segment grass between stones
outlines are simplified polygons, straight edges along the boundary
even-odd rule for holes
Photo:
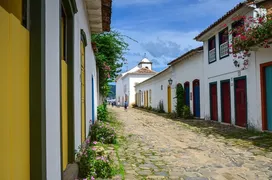
[[[241,146],[247,148],[253,148],[252,146],[259,148],[262,152],[259,151],[254,154],[260,154],[260,155],[264,153],[269,152],[272,158],[272,133],[267,132],[263,132],[257,131],[251,128],[246,129],[237,127],[232,125],[223,124],[215,121],[206,120],[192,119],[187,120],[178,118],[171,119],[173,120],[176,121],[183,127],[198,133],[200,133],[208,137],[214,137],[225,142],[230,145],[236,145]],[[161,116],[167,119],[170,119],[168,114],[164,113],[159,113],[143,109],[137,108],[139,110],[145,111],[151,113]]]
[[[120,136],[120,132],[122,131],[123,125],[121,122],[116,119],[116,115],[112,112],[109,112],[109,117],[107,122],[114,128],[117,133],[117,142],[118,143],[114,144],[114,149],[117,159],[118,162],[114,162],[116,163],[118,167],[115,170],[114,174],[119,175],[121,176],[122,180],[126,179],[125,178],[125,171],[124,166],[121,161],[119,152],[120,146],[126,142],[126,140],[124,136]]]

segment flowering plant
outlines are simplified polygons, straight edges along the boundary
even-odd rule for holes
[[[112,177],[114,171],[113,170],[113,162],[110,158],[109,154],[106,154],[104,148],[100,146],[99,147],[99,143],[94,141],[95,142],[90,143],[90,146],[85,149],[80,148],[80,150],[77,156],[79,168],[79,176],[80,178],[84,178],[89,180],[93,180],[96,178],[108,178]]]
[[[116,142],[116,137],[117,139],[116,133],[113,128],[112,128],[107,124],[100,121],[98,121],[93,125],[91,127],[90,136],[92,141],[97,141],[106,144],[115,144]]]
[[[239,17],[235,17],[231,19],[236,22],[242,19],[243,23],[244,24],[233,29],[229,32],[230,34],[234,35],[235,33],[235,37],[233,36],[232,41],[229,46],[229,52],[233,54],[234,62],[234,64],[238,67],[241,65],[237,62],[240,60],[244,61],[243,62],[243,68],[241,69],[246,69],[248,65],[250,55],[251,55],[250,51],[251,51],[253,46],[258,46],[266,48],[270,47],[268,39],[272,38],[272,20],[271,16],[267,16],[263,14],[257,13],[257,14],[256,18],[243,16]]]

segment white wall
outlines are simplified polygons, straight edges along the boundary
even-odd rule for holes
[[[46,142],[46,173],[48,179],[61,179],[61,175],[62,171],[61,166],[61,143],[60,139],[61,135],[60,118],[60,59],[60,44],[59,39],[60,35],[59,26],[60,22],[58,16],[59,18],[59,3],[49,0],[45,1],[46,11],[46,30],[45,28],[46,38],[45,46],[46,52],[45,60],[46,72],[46,87],[45,91],[46,95]]]
[[[75,35],[75,40],[74,45],[75,43],[74,64],[74,87],[75,93],[74,97],[75,105],[74,103],[75,111],[75,150],[81,143],[81,86],[80,77],[81,69],[80,53],[81,31],[82,28],[86,34],[87,41],[87,45],[85,48],[85,70],[86,68],[85,74],[86,80],[85,84],[86,90],[86,135],[88,135],[89,129],[89,122],[92,118],[92,101],[94,101],[95,114],[94,116],[96,121],[97,114],[96,110],[97,104],[97,82],[96,63],[93,51],[91,45],[91,34],[89,30],[89,25],[85,4],[82,0],[76,0],[78,11],[74,18],[75,18],[75,27],[74,31]],[[92,76],[94,76],[94,100],[92,98]]]
[[[205,107],[204,104],[205,103],[204,99],[204,79],[203,74],[204,76],[203,67],[203,52],[202,52],[195,55],[172,66],[173,70],[172,78],[173,80],[173,85],[175,88],[178,83],[181,83],[184,88],[184,84],[187,80],[190,84],[190,93],[192,94],[192,98],[190,98],[190,109],[193,114],[193,98],[194,100],[193,93],[193,81],[197,79],[199,80],[200,84],[200,118],[204,118]],[[173,104],[176,105],[176,99],[174,99]],[[177,91],[174,91],[174,97],[176,92]]]
[[[116,104],[119,100],[120,104],[122,100],[123,95],[124,97],[123,82],[121,78],[120,77],[116,83]]]
[[[150,106],[153,108],[157,108],[160,101],[163,100],[164,108],[164,109],[167,113],[168,109],[168,104],[167,93],[168,81],[171,76],[172,76],[171,71],[169,68],[168,70],[160,74],[155,77],[140,84],[136,86],[136,92],[139,92],[140,89],[142,92],[149,91],[151,88],[152,93],[151,94],[151,103],[149,103],[149,107]],[[174,91],[174,86],[172,86],[172,101],[173,103]],[[143,100],[141,103],[142,107],[144,104],[144,97]],[[174,105],[172,102],[172,110],[174,110]],[[163,90],[161,90],[161,85],[163,85]]]
[[[140,83],[144,81],[153,76],[154,75],[136,75],[132,74],[134,75],[129,75],[129,86],[130,84],[129,89],[129,103],[130,105],[135,103],[135,93],[136,95],[135,87],[136,83]]]
[[[221,106],[221,94],[220,81],[225,80],[230,80],[231,88],[231,123],[235,124],[236,121],[235,116],[235,109],[234,86],[234,78],[246,76],[247,86],[247,121],[250,127],[254,126],[257,129],[261,130],[262,126],[261,117],[261,105],[260,82],[260,63],[271,61],[271,49],[261,49],[256,52],[252,52],[249,62],[248,69],[242,70],[241,71],[241,67],[235,67],[233,63],[233,56],[231,55],[223,59],[219,59],[219,50],[218,43],[219,45],[218,33],[216,36],[217,49],[216,50],[217,57],[217,61],[211,64],[208,63],[208,41],[204,42],[204,59],[203,63],[205,84],[204,83],[205,88],[204,92],[205,100],[205,119],[210,119],[210,114],[209,83],[213,82],[217,82],[218,110],[218,121],[221,122],[222,121]],[[247,14],[247,16],[252,15],[252,12]],[[229,24],[229,29],[231,26]],[[231,35],[230,38],[231,41]]]

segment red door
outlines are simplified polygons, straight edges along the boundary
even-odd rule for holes
[[[211,108],[210,106],[211,110],[211,120],[215,120],[216,121],[218,120],[218,116],[217,109],[218,108],[217,101],[217,84],[210,84],[210,102],[211,100],[210,104]]]
[[[236,121],[236,125],[243,127],[246,127],[247,123],[247,102],[246,85],[246,79],[238,79],[240,80],[235,80],[235,105]]]
[[[230,100],[231,102],[230,93],[230,82],[228,81],[224,82],[222,82],[221,87],[221,93],[222,91],[221,98],[222,114],[222,121],[226,123],[231,123],[231,104]]]

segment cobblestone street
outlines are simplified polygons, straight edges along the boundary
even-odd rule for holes
[[[130,108],[127,113],[121,108],[110,108],[110,111],[116,114],[118,120],[125,125],[120,135],[125,136],[126,143],[122,144],[119,150],[120,161],[123,163],[126,174],[124,178],[129,180],[138,179],[175,179],[198,180],[214,179],[217,180],[242,180],[246,179],[253,180],[257,179],[262,180],[272,179],[272,158],[259,155],[255,155],[253,151],[254,147],[250,150],[242,147],[229,145],[224,137],[220,138],[212,136],[204,136],[185,127],[181,122],[175,121],[147,112]]]

